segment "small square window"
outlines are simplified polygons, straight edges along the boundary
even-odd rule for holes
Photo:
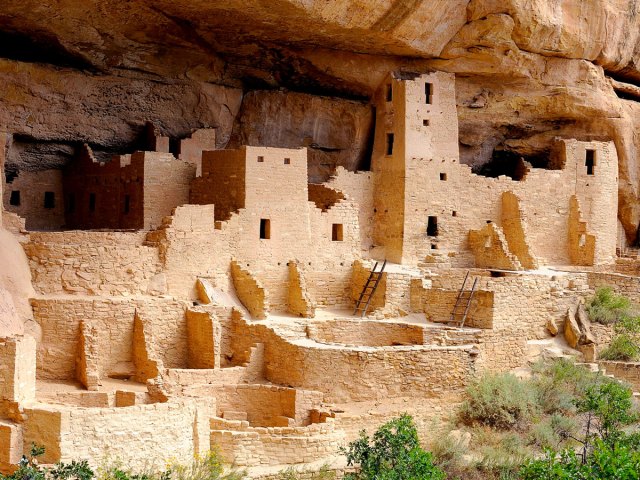
[[[258,156],[257,158],[257,162],[261,163],[264,162],[264,156]]]
[[[433,85],[430,83],[425,83],[425,103],[428,104],[432,104],[433,89]]]
[[[75,212],[75,193],[71,193],[67,195],[67,200],[66,209],[67,213],[72,214]]]
[[[284,158],[284,164],[289,165],[291,162],[290,158]]]
[[[586,152],[585,165],[587,168],[587,175],[594,175],[594,173],[596,162],[596,154],[595,150],[589,149],[587,149]]]
[[[45,192],[44,195],[44,208],[48,209],[52,209],[55,208],[55,196],[54,192]]]
[[[452,211],[452,215],[453,217],[457,217],[457,211]]]
[[[332,241],[343,241],[343,224],[332,224]]]
[[[270,219],[261,219],[260,222],[260,239],[270,239]]]
[[[430,123],[428,119],[423,119],[423,126],[427,127],[431,124]]]
[[[437,217],[435,216],[429,216],[428,218],[427,231],[427,235],[430,236],[438,236],[438,224]]]
[[[440,175],[439,176],[441,181],[446,181],[447,179],[447,174],[445,173],[440,173]]]
[[[20,206],[21,202],[20,193],[21,192],[17,190],[13,190],[10,195],[9,204],[13,206]]]
[[[389,156],[393,154],[394,138],[394,134],[392,133],[387,133],[386,140],[387,138],[386,149],[386,155]]]
[[[433,250],[437,250],[438,248],[437,244],[431,244],[431,249]]]

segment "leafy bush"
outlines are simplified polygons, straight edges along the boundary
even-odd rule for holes
[[[313,471],[306,469],[301,470],[294,467],[290,467],[279,472],[277,476],[277,480],[298,480],[304,476],[304,478],[310,478],[313,480],[335,480],[336,474],[328,465],[324,465],[317,471]]]
[[[610,445],[602,441],[598,441],[589,457],[583,462],[582,458],[574,451],[569,449],[558,453],[552,450],[546,452],[545,458],[529,461],[521,468],[520,475],[521,480],[607,480],[638,479],[640,471],[640,451],[624,444]]]
[[[70,463],[58,463],[52,468],[43,468],[37,463],[37,458],[45,453],[44,447],[33,444],[32,443],[29,456],[23,456],[19,463],[18,468],[12,475],[5,476],[0,473],[0,480],[92,480],[94,473],[86,461],[73,461]]]
[[[606,325],[614,323],[630,315],[631,315],[631,303],[629,299],[621,295],[617,295],[611,287],[602,287],[597,289],[594,296],[587,304],[586,309],[589,315],[591,321]]]
[[[80,461],[74,460],[70,463],[59,463],[50,468],[44,468],[38,464],[37,458],[45,453],[44,447],[32,445],[29,457],[24,456],[20,462],[19,467],[12,475],[6,476],[0,475],[0,480],[92,480],[96,477],[100,480],[241,480],[245,476],[243,472],[233,471],[225,474],[219,457],[215,451],[209,452],[203,456],[196,456],[191,464],[186,465],[178,464],[172,465],[166,470],[162,472],[133,472],[119,465],[113,465],[99,469],[97,474],[91,469],[86,460]]]
[[[554,361],[538,362],[532,366],[532,378],[530,383],[535,391],[536,400],[543,412],[547,414],[561,413],[570,414],[574,413],[576,409],[575,404],[576,399],[582,396],[588,387],[594,383],[596,375],[587,369],[566,359],[559,359]]]
[[[469,425],[480,424],[501,429],[519,428],[537,411],[536,396],[535,391],[529,383],[521,381],[512,374],[500,374],[496,375],[486,375],[478,379],[467,388],[467,399],[461,407],[460,416],[463,422]]]
[[[419,442],[416,429],[411,417],[405,414],[384,424],[376,431],[371,439],[362,431],[359,438],[349,443],[348,447],[340,450],[346,455],[348,466],[357,466],[357,472],[345,475],[346,480],[440,480],[445,478],[444,472],[434,465],[432,455],[421,448]]]
[[[622,319],[614,325],[614,329],[616,334],[612,340],[610,345],[600,353],[600,358],[607,360],[630,361],[635,361],[640,359],[640,316],[629,316]]]
[[[631,390],[617,381],[606,378],[601,378],[586,390],[585,395],[576,402],[578,411],[587,416],[585,437],[580,442],[583,446],[581,455],[572,448],[565,449],[559,453],[551,449],[546,450],[545,458],[532,460],[524,464],[520,472],[520,477],[524,480],[572,479],[591,480],[638,479],[640,475],[640,437],[639,433],[627,434],[621,428],[637,421],[638,417],[633,406]]]

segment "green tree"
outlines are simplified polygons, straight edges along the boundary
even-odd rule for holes
[[[356,473],[349,474],[344,477],[348,480],[440,480],[445,478],[444,472],[434,465],[432,455],[421,448],[415,426],[411,416],[405,414],[382,425],[374,434],[371,439],[363,430],[359,438],[350,443],[347,448],[340,449],[342,453],[346,455],[348,465],[357,467]]]

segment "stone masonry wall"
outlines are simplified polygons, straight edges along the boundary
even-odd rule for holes
[[[144,233],[68,231],[52,233],[31,233],[29,242],[24,245],[31,269],[33,282],[36,291],[41,294],[68,294],[103,295],[141,294],[147,293],[149,284],[160,269],[159,256],[156,248],[141,245],[144,239]]]
[[[41,328],[41,339],[38,344],[37,363],[37,373],[39,379],[76,380],[76,360],[78,353],[80,334],[80,325],[83,320],[97,330],[98,373],[101,378],[108,376],[132,376],[135,372],[133,361],[133,330],[135,311],[144,319],[148,319],[152,327],[156,349],[167,367],[187,367],[187,345],[186,322],[184,316],[184,304],[173,300],[148,298],[134,300],[126,298],[106,298],[96,299],[63,297],[61,298],[41,298],[31,299],[35,320]]]
[[[422,326],[402,323],[394,323],[363,320],[359,321],[347,320],[328,320],[308,324],[307,329],[308,337],[320,343],[328,343],[358,346],[382,346],[405,345],[419,345],[424,343],[424,330]]]
[[[144,159],[144,228],[148,230],[160,227],[163,217],[170,215],[175,207],[188,203],[191,182],[194,178],[196,169],[194,165],[185,161],[177,160],[170,154],[154,152],[138,152],[133,155],[142,155]]]
[[[332,423],[316,424],[305,427],[283,427],[279,428],[249,427],[248,422],[236,421],[226,421],[222,419],[212,419],[211,424],[212,429],[211,436],[212,445],[218,446],[223,457],[229,462],[238,466],[279,465],[309,463],[335,455],[339,448],[344,442],[344,436],[341,431],[336,431]]]
[[[17,214],[26,219],[26,228],[31,231],[40,230],[58,230],[64,225],[64,204],[62,174],[62,170],[44,170],[35,172],[22,171],[11,182],[5,185],[2,198],[5,211]],[[45,207],[45,192],[53,193],[53,206]],[[10,205],[11,192],[19,192],[19,205]],[[3,174],[1,182],[5,184],[5,178]]]
[[[25,442],[33,441],[46,447],[46,463],[84,459],[88,460],[94,467],[105,461],[119,462],[134,470],[158,468],[163,469],[169,460],[190,464],[195,453],[204,453],[209,447],[208,419],[214,414],[213,404],[205,401],[193,402],[186,401],[113,408],[91,408],[43,407],[26,412],[29,419],[25,425]],[[51,422],[44,418],[37,417],[48,416],[59,420]],[[48,431],[42,427],[48,425]]]

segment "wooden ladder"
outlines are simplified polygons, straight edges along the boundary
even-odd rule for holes
[[[478,282],[478,277],[475,277],[472,285],[471,290],[465,290],[469,277],[470,272],[467,271],[461,288],[457,296],[455,304],[451,314],[450,320],[449,322],[453,324],[457,323],[457,317],[461,317],[459,321],[459,328],[463,327],[467,318],[472,300],[474,296]]]
[[[386,259],[385,259],[379,271],[376,271],[379,262],[376,262],[360,295],[358,300],[357,300],[353,315],[356,315],[359,310],[361,313],[361,317],[365,316],[372,298],[382,277],[386,264]]]

